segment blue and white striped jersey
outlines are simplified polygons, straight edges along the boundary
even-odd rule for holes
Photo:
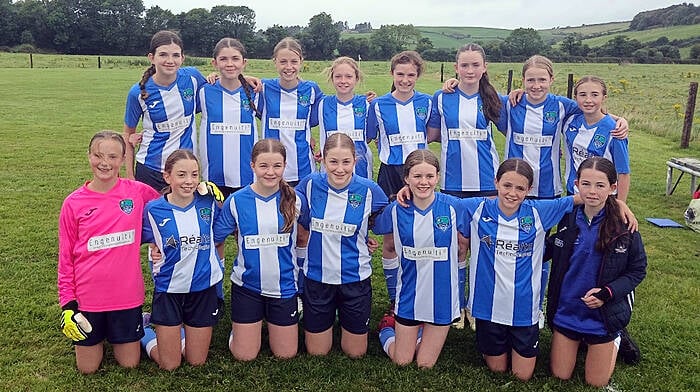
[[[372,179],[373,159],[372,152],[367,144],[366,130],[367,114],[369,105],[365,97],[360,95],[355,95],[352,100],[345,102],[339,101],[336,96],[325,96],[320,102],[318,110],[318,119],[320,142],[320,151],[323,151],[326,138],[334,133],[340,132],[346,134],[355,142],[356,158],[355,173],[362,177]]]
[[[258,139],[258,130],[254,112],[251,106],[251,100],[246,95],[242,86],[232,92],[225,88],[218,81],[213,85],[207,84],[201,89],[199,98],[202,111],[199,140],[199,155],[203,179],[213,182],[217,185],[238,188],[253,183],[253,172],[251,166],[251,155],[253,146]],[[251,91],[251,97],[255,105],[258,98],[255,93]]]
[[[297,268],[295,251],[296,241],[296,220],[290,232],[281,232],[284,225],[284,218],[279,209],[281,200],[279,191],[267,197],[263,197],[254,192],[250,185],[230,195],[224,203],[221,213],[214,226],[214,238],[217,243],[222,242],[230,234],[237,230],[238,255],[234,263],[231,278],[233,283],[264,296],[276,298],[291,298],[297,294]],[[302,206],[298,196],[296,200],[297,211]]]
[[[166,195],[148,203],[144,217],[142,242],[156,244],[163,254],[163,263],[151,264],[156,292],[181,293],[197,292],[210,288],[222,280],[224,267],[217,254],[213,241],[213,224],[219,213],[219,208],[212,196],[201,196],[195,192],[195,198],[191,204],[184,208],[173,205],[166,200]]]
[[[367,122],[367,136],[369,140],[377,139],[379,158],[382,163],[389,165],[403,165],[406,158],[413,150],[426,148],[426,138],[427,124],[431,112],[432,104],[431,96],[426,94],[415,91],[413,96],[407,101],[403,102],[396,99],[391,93],[378,97],[371,102]]]
[[[558,223],[561,218],[573,209],[573,196],[549,200],[525,200],[516,213],[511,216],[505,216],[498,206],[498,199],[474,198],[461,199],[461,203],[465,215],[468,220],[464,227],[464,236],[470,239],[469,288],[468,306],[474,317],[500,324],[514,326],[532,326],[538,322],[541,284],[542,264],[546,231]]]
[[[181,67],[178,71],[176,80],[169,86],[158,86],[150,77],[144,86],[149,95],[144,101],[140,96],[141,91],[138,83],[131,87],[127,97],[124,123],[129,127],[135,128],[142,119],[143,136],[140,147],[135,157],[136,161],[157,172],[163,172],[167,157],[174,151],[178,149],[188,149],[196,152],[196,127],[194,114],[199,110],[197,100],[199,89],[207,82],[196,68],[190,67]]]
[[[336,189],[329,185],[326,173],[315,173],[300,182],[296,188],[302,202],[301,215],[298,222],[310,232],[308,247],[308,256],[304,268],[305,278],[329,284],[342,284],[362,281],[370,277],[372,271],[370,254],[367,247],[368,221],[371,214],[380,210],[388,203],[387,197],[378,185],[372,181],[354,174],[349,184],[344,189]]]

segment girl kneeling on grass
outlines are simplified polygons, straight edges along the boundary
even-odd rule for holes
[[[115,358],[122,367],[136,367],[140,359],[138,340],[143,336],[142,323],[142,305],[144,301],[144,283],[141,271],[140,254],[142,215],[147,202],[158,197],[158,193],[147,185],[136,181],[119,178],[119,171],[125,160],[126,145],[121,136],[113,131],[103,131],[94,135],[89,144],[88,156],[93,178],[67,197],[62,206],[59,219],[58,287],[59,303],[63,309],[61,321],[63,333],[74,341],[77,368],[82,373],[94,373],[100,366],[104,354],[103,340],[107,340],[112,344]]]
[[[588,344],[585,366],[585,378],[587,383],[597,387],[607,386],[614,369],[616,357],[620,342],[620,333],[631,320],[633,297],[631,293],[646,275],[647,260],[640,233],[630,233],[620,217],[618,205],[613,194],[617,184],[617,174],[612,161],[599,157],[585,159],[579,166],[575,183],[585,204],[565,217],[559,225],[557,233],[548,240],[547,249],[553,260],[547,305],[547,321],[553,332],[551,351],[551,369],[554,376],[563,379],[571,379],[580,343]]]
[[[165,163],[163,177],[169,186],[163,196],[149,203],[144,214],[143,241],[153,243],[162,251],[163,260],[151,262],[154,287],[151,321],[154,325],[155,331],[148,325],[145,329],[146,335],[141,341],[149,357],[156,361],[162,369],[172,370],[180,366],[183,353],[190,365],[202,365],[206,362],[213,329],[221,314],[218,289],[222,280],[224,268],[213,244],[213,224],[219,213],[220,208],[213,196],[198,194],[200,166],[192,151],[179,149],[171,153]],[[211,189],[212,193],[217,194],[218,189]],[[183,344],[186,336],[187,344]]]
[[[377,234],[392,234],[400,258],[395,287],[389,287],[396,291],[395,316],[388,312],[382,319],[379,326],[379,336],[384,350],[395,364],[406,365],[412,362],[415,356],[417,365],[422,368],[430,368],[434,366],[439,356],[447,336],[450,324],[460,318],[458,276],[458,229],[462,224],[462,215],[455,209],[460,200],[450,195],[434,192],[439,176],[439,161],[431,151],[423,149],[411,152],[405,160],[403,179],[412,193],[412,203],[404,207],[395,202],[389,205],[377,219],[373,231]]]
[[[255,182],[234,193],[226,199],[219,219],[214,223],[214,242],[222,242],[230,233],[237,232],[238,252],[232,271],[231,306],[232,329],[229,344],[230,351],[237,360],[254,360],[260,351],[263,319],[267,322],[269,344],[273,354],[279,358],[290,358],[296,356],[298,345],[297,277],[298,273],[295,253],[297,218],[300,208],[300,201],[295,192],[283,179],[286,162],[286,151],[281,142],[274,139],[262,139],[255,144],[251,153],[251,166],[255,176]]]

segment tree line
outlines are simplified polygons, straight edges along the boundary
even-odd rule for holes
[[[187,55],[209,57],[216,42],[223,36],[237,37],[246,46],[249,58],[269,58],[276,43],[287,35],[300,39],[305,51],[305,57],[312,60],[328,60],[340,54],[365,60],[386,60],[401,50],[416,50],[428,61],[453,61],[455,48],[437,48],[411,24],[383,25],[374,30],[369,22],[357,24],[352,30],[345,21],[335,21],[328,13],[320,13],[310,18],[307,26],[288,26],[274,25],[264,30],[255,28],[255,11],[248,7],[219,5],[210,9],[196,8],[177,14],[157,6],[146,9],[142,0],[0,0],[0,50],[27,52],[50,52],[70,54],[141,55],[147,52],[150,38],[156,31],[166,29],[178,31],[182,37]],[[620,35],[600,47],[591,48],[582,42],[584,36],[569,34],[559,43],[545,42],[537,31],[531,28],[517,28],[503,40],[479,42],[485,49],[490,61],[520,61],[536,53],[544,54],[556,61],[609,61],[666,62],[680,60],[679,46],[693,46],[691,54],[695,60],[700,59],[700,42],[670,41],[665,37],[651,43],[643,43]],[[649,11],[638,14],[634,20],[653,18],[653,22],[637,22],[637,26],[662,20],[666,23],[681,23],[669,15],[686,16],[683,21],[688,22],[689,9],[697,13],[698,6],[684,4],[671,7],[659,15]],[[355,32],[341,39],[341,33],[345,31]]]

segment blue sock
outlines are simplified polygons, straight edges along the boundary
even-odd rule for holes
[[[151,326],[147,326],[143,328],[144,332],[144,337],[141,338],[140,343],[141,346],[150,358],[150,352],[156,344],[156,335],[154,330]]]
[[[303,293],[304,285],[304,280],[305,276],[303,271],[304,265],[308,256],[308,248],[305,247],[301,248],[297,247],[296,250],[296,254],[297,258],[296,261],[298,269],[297,284],[298,292],[299,294]]]
[[[396,258],[390,259],[382,258],[382,264],[387,287],[388,295],[391,302],[394,302],[396,298],[396,290],[398,282],[398,277],[399,259],[397,256]]]
[[[422,343],[421,342],[424,329],[424,327],[425,326],[421,325],[418,331],[416,344]]]
[[[541,287],[540,298],[540,302],[539,307],[542,311],[544,302],[546,290],[550,269],[550,263],[548,260],[547,262],[543,262],[542,267]]]
[[[381,329],[379,333],[379,339],[384,351],[389,354],[389,345],[395,341],[395,329],[391,327],[386,327]]]
[[[466,287],[467,269],[467,265],[466,261],[462,261],[464,262],[459,262],[458,267],[458,275],[459,295],[459,299],[460,309],[465,309],[467,300],[466,299]]]

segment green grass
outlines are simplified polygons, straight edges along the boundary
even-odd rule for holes
[[[143,66],[110,69],[80,68],[73,66],[60,69],[3,68],[0,89],[6,93],[0,98],[0,158],[4,172],[0,179],[0,222],[5,240],[0,243],[0,310],[0,387],[5,391],[46,391],[63,390],[86,391],[261,390],[366,390],[370,391],[407,390],[587,391],[580,366],[571,382],[563,382],[550,378],[548,370],[550,332],[542,333],[542,350],[533,380],[525,385],[508,376],[489,373],[475,351],[472,331],[452,330],[435,370],[421,371],[414,366],[396,368],[382,352],[375,334],[371,335],[368,355],[362,360],[350,360],[341,355],[337,345],[327,358],[312,358],[304,354],[290,361],[274,360],[266,345],[258,360],[248,363],[235,362],[225,348],[229,329],[227,318],[217,325],[207,365],[196,369],[186,365],[172,373],[159,371],[152,361],[144,360],[137,370],[121,370],[108,350],[103,369],[93,376],[78,375],[70,343],[59,331],[56,287],[57,217],[63,198],[90,177],[86,153],[88,140],[97,129],[122,129],[125,94],[131,85],[140,78]],[[644,360],[635,368],[619,363],[613,377],[614,390],[696,391],[700,389],[700,317],[696,309],[700,299],[700,234],[683,229],[658,229],[642,221],[640,228],[649,257],[648,275],[637,291],[637,306],[629,329],[642,348]],[[678,149],[679,123],[669,102],[685,102],[688,82],[698,78],[697,66],[629,66],[557,64],[556,92],[564,93],[566,73],[597,73],[611,83],[610,112],[627,116],[631,124],[630,149],[633,176],[629,204],[639,217],[666,217],[682,222],[682,213],[688,203],[688,179],[684,179],[675,194],[665,197],[665,160],[679,156],[700,156],[697,124],[694,129],[694,139],[689,150]],[[390,86],[387,63],[362,63],[367,79],[358,90],[372,89],[383,94]],[[387,301],[379,259],[375,259],[374,307],[371,324],[375,326]],[[430,93],[439,87],[439,64],[431,64],[417,88]],[[503,92],[507,69],[519,69],[515,64],[490,64],[490,73],[498,89]],[[317,73],[328,63],[310,63],[303,77],[318,80],[325,91],[331,90]],[[250,61],[250,74],[273,76],[270,61]],[[230,270],[233,246],[228,246],[227,262]],[[0,67],[7,62],[7,55],[0,55]],[[54,59],[60,67],[66,57]],[[628,81],[623,89],[620,79]]]

